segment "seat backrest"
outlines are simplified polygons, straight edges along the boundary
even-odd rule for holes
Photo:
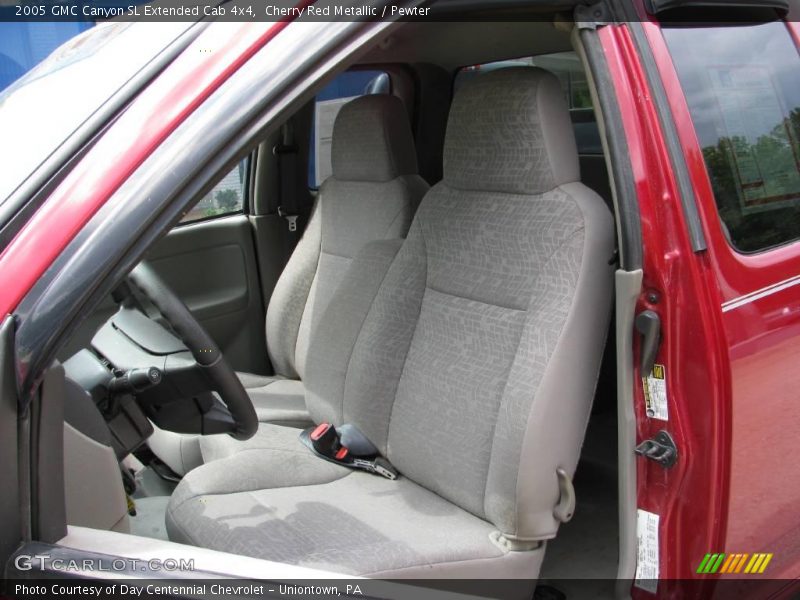
[[[537,68],[507,68],[476,77],[456,92],[446,135],[443,180],[425,196],[404,242],[370,243],[353,264],[315,335],[306,382],[308,407],[315,421],[352,422],[376,443],[403,475],[491,523],[508,539],[525,541],[551,538],[559,527],[552,512],[559,499],[558,467],[573,475],[588,419],[609,320],[612,296],[613,220],[602,199],[579,182],[578,155],[562,91],[556,76]]]
[[[429,186],[418,176],[415,148],[407,113],[401,99],[387,94],[361,96],[342,107],[334,122],[331,153],[332,174],[321,186],[307,227],[276,285],[270,300],[266,317],[266,333],[269,356],[276,373],[291,378],[302,378],[310,332],[332,295],[352,259],[367,241],[405,237],[417,206]]]

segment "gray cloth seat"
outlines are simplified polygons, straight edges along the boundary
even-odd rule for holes
[[[276,285],[269,303],[266,319],[267,350],[276,374],[273,378],[240,372],[240,378],[251,397],[260,421],[300,426],[311,422],[304,401],[303,375],[310,334],[355,254],[367,241],[405,237],[414,213],[428,186],[418,174],[416,154],[407,112],[401,100],[395,96],[380,94],[358,97],[341,108],[334,123],[331,153],[332,175],[322,183],[315,206],[306,229]]]
[[[237,373],[253,403],[259,421],[263,423],[275,422],[288,427],[305,427],[311,422],[305,403],[305,388],[302,381],[298,379],[290,379],[280,376],[263,376],[241,372]]]
[[[306,357],[313,329],[354,257],[365,244],[374,240],[401,238],[406,235],[414,214],[428,186],[417,173],[416,153],[407,112],[401,100],[394,96],[379,94],[359,97],[342,107],[334,122],[331,153],[332,175],[323,182],[307,226],[279,279],[270,298],[266,318],[267,350],[275,372],[273,376],[237,373],[252,401],[260,422],[271,422],[291,427],[303,427],[312,423],[306,407],[304,379]],[[177,434],[157,428],[148,441],[152,451],[176,473],[184,474],[203,462],[205,456],[215,454],[203,446],[225,441],[208,442],[200,436]]]
[[[290,429],[264,424],[254,438],[242,443],[214,436],[203,443],[211,461],[189,473],[176,488],[167,512],[167,527],[173,541],[349,574],[389,577],[522,578],[529,593],[543,558],[546,541],[556,535],[559,523],[554,512],[560,498],[558,470],[573,475],[589,415],[609,321],[612,293],[613,220],[602,199],[579,182],[577,151],[560,84],[553,75],[536,68],[510,68],[475,77],[456,92],[445,141],[444,179],[425,196],[405,240],[372,241],[358,254],[316,327],[306,363],[306,401],[314,422],[354,423],[402,473],[394,482],[314,458]]]
[[[205,474],[178,488],[170,501],[172,511],[188,510],[202,497],[202,511],[194,514],[192,520],[170,519],[172,539],[192,542],[197,528],[215,536],[214,546],[239,554],[268,557],[272,560],[329,570],[381,576],[425,564],[431,551],[450,561],[468,560],[476,554],[498,559],[504,552],[491,542],[492,526],[405,478],[395,482],[350,470],[316,458],[298,442],[296,430],[264,423],[259,447],[251,447],[245,441],[239,455],[211,461],[195,470]],[[241,528],[260,522],[257,537],[241,536]],[[433,539],[419,534],[426,529],[438,531]],[[397,516],[413,514],[413,525]],[[252,469],[252,463],[258,463],[259,469]],[[229,494],[233,488],[241,493]]]

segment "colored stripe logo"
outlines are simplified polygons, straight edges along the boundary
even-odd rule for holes
[[[752,554],[744,553],[707,553],[697,568],[696,573],[701,574],[762,574],[773,557],[773,553],[756,553]]]

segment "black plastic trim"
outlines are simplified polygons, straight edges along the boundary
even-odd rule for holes
[[[64,420],[63,401],[65,394],[65,375],[63,366],[57,363],[46,372],[37,402],[32,403],[30,412],[31,502],[31,533],[33,538],[46,542],[55,542],[67,534],[66,519],[64,468]]]
[[[557,0],[533,2],[529,0],[439,0],[432,3],[430,14],[434,19],[462,20],[466,19],[485,20],[485,12],[490,11],[513,10],[526,10],[543,8],[555,12],[572,10],[577,5],[586,4],[589,0]]]
[[[740,9],[773,9],[784,14],[789,11],[789,0],[646,0],[647,9],[650,14],[657,15],[664,12],[677,9],[693,9],[722,8],[728,11]]]
[[[240,216],[244,215],[247,216],[243,209],[233,211],[206,217],[202,217],[188,221],[180,221],[174,225],[177,227],[184,227],[198,224],[234,216]]]
[[[14,318],[7,314],[0,324],[0,477],[3,483],[3,488],[0,499],[0,564],[4,563],[17,546],[21,543],[23,536],[22,513],[22,500],[19,455],[19,430],[17,404],[15,397],[16,389],[13,365],[13,357],[15,326]]]
[[[250,215],[252,202],[254,166],[257,158],[258,148],[254,148],[249,154],[245,160],[245,166],[243,191],[242,206],[241,214]]]
[[[33,212],[35,212],[91,147],[104,131],[150,81],[156,77],[203,32],[209,23],[202,21],[191,26],[166,47],[129,80],[85,121],[50,155],[40,165],[0,206],[0,252],[14,238]]]
[[[621,268],[630,271],[641,269],[643,260],[642,236],[638,200],[630,158],[630,153],[622,123],[622,119],[612,81],[596,29],[585,28],[580,33],[587,59],[593,76],[605,127],[616,197],[620,228],[619,235],[619,243],[621,250]]]
[[[663,133],[678,186],[678,190],[692,248],[695,253],[705,251],[707,244],[697,206],[697,201],[686,162],[673,119],[671,109],[653,56],[643,28],[641,22],[632,22],[628,25],[631,31],[651,90],[653,94],[653,99],[662,127]]]
[[[318,23],[330,33],[301,41],[290,37],[277,52],[273,46],[281,36],[271,42],[267,60],[265,49],[251,59],[185,121],[137,170],[98,211],[27,294],[15,312],[20,324],[16,341],[16,363],[21,411],[25,409],[57,349],[94,307],[118,285],[151,245],[179,220],[186,206],[213,187],[214,182],[250,152],[267,133],[301,105],[333,68],[379,34],[385,34],[392,26],[391,22]],[[405,5],[420,4],[412,0]]]

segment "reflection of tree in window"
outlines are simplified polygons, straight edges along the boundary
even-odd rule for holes
[[[710,177],[720,218],[733,246],[742,252],[756,252],[797,240],[800,236],[800,62],[796,45],[785,23],[778,21],[742,25],[690,25],[679,23],[664,26],[663,32],[684,92]]]
[[[720,216],[728,229],[734,244],[741,249],[747,251],[774,246],[796,235],[800,224],[800,107],[792,110],[789,116],[773,127],[769,134],[760,136],[754,144],[742,136],[721,137],[716,145],[703,147],[703,152],[717,200]],[[745,204],[757,211],[760,206],[765,206],[769,212],[743,212],[740,195],[748,185],[739,180],[735,162],[743,157],[752,157],[764,170],[764,179],[761,183],[764,189],[764,197],[745,200]],[[777,209],[770,209],[768,204],[777,202],[790,204]]]

